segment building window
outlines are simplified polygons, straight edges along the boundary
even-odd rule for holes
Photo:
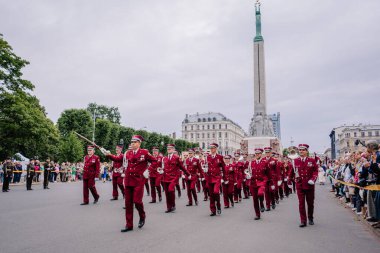
[[[185,134],[185,139],[187,139],[187,134]]]
[[[191,130],[193,130],[193,126],[191,124]]]
[[[370,137],[372,137],[372,132],[370,130],[368,133],[369,138]]]
[[[208,118],[208,122],[211,122],[211,118]]]
[[[210,133],[207,133],[207,138],[210,138]]]
[[[203,124],[202,126],[202,130],[205,130],[205,126]]]
[[[215,140],[215,133],[212,134],[212,135]]]
[[[201,120],[202,119],[198,118],[198,122],[201,122]]]
[[[349,149],[350,145],[349,142],[347,142],[347,146]]]
[[[205,149],[205,143],[203,141],[202,145],[202,149]]]
[[[212,128],[215,129],[215,125],[213,123]]]
[[[365,137],[365,132],[361,132],[361,137]]]
[[[214,116],[213,121],[216,121],[216,118]]]
[[[222,134],[223,133],[219,132],[219,138],[222,138]]]
[[[187,126],[185,126],[185,131],[187,131]]]
[[[207,129],[209,130],[210,129],[210,125],[207,125]]]
[[[375,136],[379,136],[379,131],[375,131]]]
[[[228,138],[228,133],[226,131],[225,136],[225,138]]]
[[[221,123],[220,125],[219,123],[219,129],[223,128],[222,127]]]
[[[197,137],[198,139],[200,135],[198,134],[200,133],[197,133]]]
[[[207,119],[203,118],[203,122],[206,122],[206,120]]]
[[[198,124],[197,126],[197,130],[200,130],[200,126]]]
[[[204,139],[205,138],[205,134],[203,132],[202,134],[202,138]]]
[[[225,129],[227,129],[227,124],[225,124]]]
[[[357,137],[357,133],[355,131],[354,133],[354,137]]]
[[[228,148],[228,141],[226,141],[226,146],[224,147]]]
[[[191,138],[194,138],[194,134],[192,132],[191,134]]]

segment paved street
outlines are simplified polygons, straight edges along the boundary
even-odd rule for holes
[[[262,221],[253,221],[252,200],[245,200],[231,209],[224,210],[221,217],[209,217],[208,203],[200,201],[200,206],[185,207],[187,196],[177,200],[177,213],[165,214],[165,203],[149,204],[150,197],[144,198],[147,215],[146,225],[141,230],[136,227],[139,217],[135,216],[135,231],[128,233],[120,233],[120,229],[124,226],[123,200],[110,202],[111,184],[96,182],[101,196],[100,201],[97,205],[81,206],[81,182],[77,183],[58,183],[50,184],[50,190],[42,190],[42,185],[34,185],[34,191],[27,192],[23,186],[13,186],[9,194],[0,194],[0,252],[5,253],[34,252],[38,253],[89,252],[95,253],[100,252],[174,252],[178,253],[191,252],[266,252],[342,252],[346,253],[355,252],[380,252],[380,241],[346,209],[339,205],[328,191],[329,187],[317,187],[315,226],[310,226],[302,229],[298,227],[297,199],[295,195],[281,202],[275,211],[264,213]]]

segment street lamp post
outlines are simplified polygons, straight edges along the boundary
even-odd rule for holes
[[[92,139],[94,143],[95,141],[95,133],[96,119],[96,108],[93,113],[93,134]]]

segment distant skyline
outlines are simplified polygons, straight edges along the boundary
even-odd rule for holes
[[[181,124],[186,114],[219,112],[241,125],[247,133],[253,112],[253,38],[255,34],[255,24],[254,1],[216,0],[106,1],[93,0],[89,1],[0,0],[0,32],[14,49],[15,53],[32,63],[24,70],[24,78],[32,81],[36,88],[34,93],[46,109],[50,118],[56,122],[63,110],[73,108],[84,108],[91,102],[119,107],[123,124],[138,129],[146,126],[147,130],[168,134],[175,132],[181,135]],[[301,1],[262,0],[262,33],[265,43],[268,114],[281,112],[281,134],[284,147],[288,147],[292,136],[295,143],[309,143],[312,149],[322,153],[329,145],[329,133],[334,127],[362,123],[380,124],[380,111],[375,106],[379,98],[380,78],[379,74],[380,56],[380,1],[370,0],[360,2],[351,0],[323,2],[315,0]]]

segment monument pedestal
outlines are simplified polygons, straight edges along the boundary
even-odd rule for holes
[[[282,154],[282,148],[280,140],[276,137],[255,136],[251,136],[253,137],[247,137],[243,139],[241,146],[241,150],[250,154],[254,154],[254,149],[257,148],[272,147],[272,150],[277,153]]]

